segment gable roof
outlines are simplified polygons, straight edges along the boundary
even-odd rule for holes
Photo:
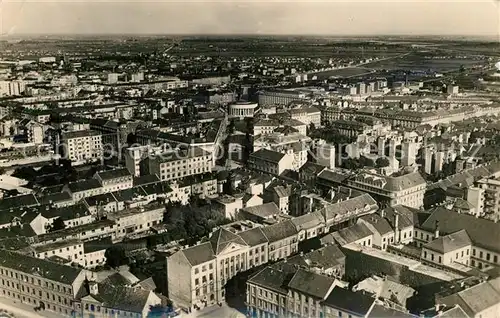
[[[285,157],[284,153],[277,152],[263,148],[251,154],[250,157],[269,162],[278,163]]]
[[[445,236],[440,236],[440,237],[424,245],[425,248],[435,251],[442,254],[454,251],[465,247],[471,245],[471,241],[465,229]]]
[[[457,304],[470,316],[473,317],[485,310],[497,305],[498,305],[500,297],[500,277],[490,281],[480,283],[471,287],[441,299],[442,302],[450,306]]]
[[[307,271],[299,268],[288,284],[288,287],[301,293],[312,297],[318,299],[325,299],[330,291],[335,282],[335,278],[322,275],[312,272]]]
[[[268,242],[267,238],[260,227],[257,227],[252,229],[238,233],[238,234],[248,246],[255,246],[266,243]]]
[[[48,261],[10,251],[0,250],[0,266],[3,267],[33,275],[38,275],[46,279],[66,284],[72,284],[81,272],[83,270],[74,267],[62,265]]]
[[[485,219],[475,217],[471,215],[458,213],[452,210],[449,210],[444,207],[438,207],[430,211],[432,212],[430,214],[426,219],[419,227],[424,230],[433,233],[435,230],[436,221],[439,221],[439,230],[445,235],[453,233],[465,229],[470,239],[476,246],[500,253],[500,223],[496,223]]]
[[[270,243],[282,240],[293,236],[298,234],[294,224],[289,220],[280,222],[264,227],[262,230],[265,235]]]
[[[257,216],[257,217],[264,218],[264,219],[272,217],[281,213],[280,209],[277,206],[274,202],[269,202],[271,203],[266,203],[256,206],[249,207],[242,209],[242,212]]]
[[[210,244],[215,254],[218,254],[224,250],[228,246],[232,243],[234,243],[245,246],[247,245],[243,239],[239,236],[223,228],[220,228],[213,232],[209,239]]]
[[[196,266],[215,259],[215,256],[210,242],[204,242],[206,243],[199,244],[195,246],[190,247],[179,252],[184,254],[191,266]]]
[[[361,223],[358,223],[354,225],[340,230],[331,234],[338,243],[342,246],[352,243],[366,237],[373,235],[366,225]]]
[[[389,223],[385,218],[383,218],[376,214],[369,214],[371,215],[366,215],[361,217],[360,219],[372,225],[378,233],[382,236],[393,232],[393,229]]]
[[[102,303],[102,306],[113,309],[136,313],[142,313],[147,303],[148,298],[150,294],[150,291],[139,288],[133,288],[122,286],[118,286],[107,283],[102,283],[98,285],[98,295],[88,295]]]
[[[359,292],[355,292],[339,287],[334,287],[333,289],[323,303],[326,306],[357,315],[363,317],[368,314],[373,305],[376,299],[367,294]]]
[[[259,286],[264,287],[279,293],[287,295],[288,291],[286,285],[296,271],[293,270],[290,272],[282,269],[273,267],[272,266],[268,266],[259,272],[248,279],[248,283],[255,284]]]
[[[98,172],[95,174],[102,180],[110,180],[114,179],[127,177],[131,177],[131,175],[127,168],[120,168],[116,169]]]

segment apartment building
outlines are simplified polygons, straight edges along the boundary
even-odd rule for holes
[[[267,91],[262,91],[258,93],[258,102],[259,106],[274,105],[281,105],[286,106],[294,101],[298,101],[305,100],[307,96],[305,93],[300,92],[292,90],[269,90]]]
[[[322,302],[326,299],[337,283],[335,278],[322,275],[302,269],[284,265],[284,266],[267,267],[263,270],[249,279],[247,283],[247,309],[250,314],[258,317],[273,316],[318,317],[322,317]]]
[[[261,172],[277,176],[281,175],[284,171],[288,169],[293,170],[297,165],[294,158],[293,151],[287,151],[287,153],[283,153],[266,149],[261,149],[251,154],[248,160],[248,164],[249,168]]]
[[[315,127],[319,127],[321,124],[321,111],[317,108],[313,106],[310,107],[298,108],[297,108],[289,110],[290,115],[292,119],[300,121],[309,126],[309,125],[313,124]]]
[[[32,306],[41,310],[51,311],[66,316],[70,316],[75,308],[75,303],[78,294],[85,280],[86,271],[78,268],[58,264],[33,257],[4,250],[0,250],[0,292],[2,296],[13,300],[20,303]]]
[[[500,220],[500,178],[484,178],[477,181],[475,186],[468,188],[467,193],[467,201],[474,207],[471,211],[474,215],[487,218],[494,221]]]
[[[103,152],[102,135],[98,132],[90,130],[80,131],[63,132],[61,137],[62,139],[62,143],[65,147],[63,155],[73,162],[81,163],[101,160]]]
[[[307,134],[307,125],[304,123],[298,120],[287,118],[281,120],[273,119],[263,119],[257,120],[254,124],[254,129],[253,134],[254,136],[261,135],[271,134],[278,129],[284,129],[288,132],[297,132],[305,137]]]
[[[66,265],[76,264],[81,266],[85,266],[85,259],[83,251],[83,244],[80,240],[74,239],[69,239],[69,240],[54,242],[46,242],[32,246],[29,249],[31,255],[37,258],[42,259],[47,259],[52,260],[56,258]]]
[[[294,170],[298,170],[303,165],[307,162],[308,156],[308,144],[312,141],[309,137],[296,133],[284,133],[274,132],[274,133],[260,136],[255,138],[253,148],[255,152],[261,149],[266,149],[283,153],[291,153],[294,157]]]
[[[165,153],[159,154],[153,158],[146,158],[144,161],[149,173],[155,175],[159,176],[160,180],[174,180],[183,178],[188,176],[210,172],[212,171],[213,165],[212,154],[196,147],[193,147],[188,149],[176,149]]]
[[[438,207],[430,211],[429,216],[422,223],[415,226],[415,230],[414,239],[418,247],[425,247],[428,243],[437,239],[442,243],[443,237],[447,240],[456,237],[460,238],[460,241],[454,241],[453,248],[449,251],[454,258],[460,262],[468,260],[467,250],[470,250],[470,260],[469,265],[483,270],[499,266],[500,262],[500,224],[492,221],[481,218],[477,218],[471,215],[458,213],[453,210],[449,210],[444,207]],[[466,234],[471,242],[471,246],[469,247]],[[466,233],[459,233],[464,229]],[[443,260],[445,260],[444,255],[441,255]],[[454,235],[448,238],[447,235]],[[461,255],[464,250],[464,256]],[[456,254],[459,253],[458,258]]]
[[[94,175],[94,179],[98,180],[101,185],[103,193],[107,193],[116,191],[126,189],[132,188],[133,184],[133,177],[125,167],[116,169],[98,172]]]
[[[445,236],[439,236],[439,229],[436,229],[434,240],[422,245],[421,258],[436,264],[452,265],[454,263],[460,263],[465,265],[469,265],[471,256],[472,243],[466,231],[462,230]]]
[[[419,172],[415,172],[407,174],[401,176],[391,177],[369,172],[363,172],[356,175],[355,177],[347,179],[345,185],[351,188],[365,192],[366,192],[386,202],[389,206],[402,205],[414,208],[419,208],[423,207],[423,201],[426,188],[426,182],[420,174]]]
[[[268,262],[269,253],[268,248],[268,239],[261,228],[256,228],[235,234],[225,229],[221,228],[212,233],[208,241],[203,243],[177,252],[167,258],[168,284],[171,298],[176,305],[185,308],[201,308],[219,303],[225,300],[224,289],[226,282],[238,273]]]

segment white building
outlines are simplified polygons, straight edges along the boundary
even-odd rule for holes
[[[292,119],[300,121],[304,123],[309,126],[312,123],[315,127],[319,127],[321,124],[321,112],[318,108],[314,107],[306,107],[304,108],[300,108],[292,109],[289,111]]]
[[[258,103],[260,106],[267,105],[288,105],[290,102],[300,100],[306,100],[306,94],[304,93],[292,90],[272,90],[274,91],[268,90],[270,91],[261,91],[258,96]]]
[[[238,103],[233,103],[229,105],[229,111],[228,113],[230,117],[237,117],[241,118],[246,117],[252,117],[256,114],[255,113],[258,108],[258,104],[257,103],[247,102],[236,102]]]
[[[189,149],[177,149],[156,155],[154,158],[150,158],[144,159],[150,174],[159,176],[160,180],[174,180],[197,174],[201,174],[212,171],[213,165],[212,154],[197,147],[193,147]]]
[[[64,154],[69,160],[80,163],[84,162],[101,160],[103,152],[102,137],[101,133],[91,130],[86,131],[82,131],[62,132],[62,143],[65,147]]]
[[[281,175],[286,169],[293,170],[297,165],[294,158],[293,152],[282,153],[266,149],[261,149],[251,154],[248,160],[248,164],[249,168],[262,172],[277,176]]]

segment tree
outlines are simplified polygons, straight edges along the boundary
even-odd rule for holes
[[[119,266],[128,264],[128,258],[126,255],[125,251],[122,246],[114,245],[110,247],[105,251],[106,263],[106,264],[113,268],[119,267]]]
[[[359,161],[360,166],[363,167],[374,167],[375,165],[374,161],[372,159],[362,156],[360,156]]]
[[[375,162],[376,167],[381,168],[387,167],[390,165],[390,161],[387,158],[383,157],[379,157],[381,158],[377,158]]]
[[[50,232],[61,230],[65,229],[66,226],[63,219],[60,216],[59,218],[55,219],[51,227]]]

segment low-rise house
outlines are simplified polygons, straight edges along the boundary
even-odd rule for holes
[[[243,219],[252,221],[258,223],[265,224],[263,223],[273,222],[281,213],[281,212],[273,201],[272,203],[267,203],[255,206],[243,208],[238,214],[239,217]]]
[[[70,316],[75,309],[75,304],[78,300],[78,295],[83,285],[86,275],[86,271],[78,268],[62,265],[33,257],[4,250],[0,250],[0,288],[2,296],[44,311],[49,311],[68,316]]]
[[[296,228],[294,224],[289,220],[287,221],[279,222],[269,226],[263,227],[262,231],[268,240],[269,244],[269,259],[272,261],[283,259],[290,256],[298,251],[298,233]]]
[[[83,317],[92,316],[99,316],[103,317],[107,316],[120,317],[138,317],[143,318],[147,317],[151,306],[162,304],[161,298],[153,292],[138,288],[133,288],[121,286],[116,286],[104,283],[100,284],[93,280],[87,281],[88,287],[88,294],[81,298],[81,310]]]
[[[287,263],[299,265],[302,268],[306,268],[310,271],[323,275],[336,277],[340,278],[344,276],[345,272],[345,264],[346,258],[338,246],[334,245],[328,245],[319,249],[303,254],[293,256],[287,259]]]
[[[105,254],[106,250],[113,245],[111,237],[107,237],[97,240],[87,241],[83,243],[84,263],[85,268],[90,269],[100,266],[102,266],[106,263],[106,259]]]
[[[422,246],[422,259],[438,264],[450,265],[454,263],[460,263],[465,265],[469,265],[471,256],[472,243],[465,229],[445,236],[439,236],[439,229],[435,232],[437,236],[431,241]]]
[[[340,317],[368,317],[375,305],[376,301],[371,295],[359,292],[354,292],[344,288],[339,287],[335,287],[329,294],[323,303],[324,313],[323,317],[327,318]]]
[[[254,170],[272,175],[277,176],[281,175],[286,169],[293,170],[294,168],[294,157],[292,153],[282,153],[266,149],[261,149],[251,154],[248,160],[248,167]]]
[[[384,306],[405,312],[407,307],[407,302],[416,292],[413,288],[399,283],[389,277],[372,276],[360,282],[353,287],[353,291],[364,291],[374,295],[378,299],[384,302]]]
[[[461,310],[456,310],[456,314],[462,311],[469,317],[479,318],[480,317],[497,317],[500,312],[500,278],[495,278],[452,293],[442,294],[438,293],[436,296],[436,304],[438,307],[445,306],[452,308],[459,304]]]
[[[358,223],[354,225],[340,230],[331,234],[334,239],[340,246],[344,246],[352,244],[356,244],[369,247],[372,247],[373,243],[374,235],[367,226],[361,223]]]

